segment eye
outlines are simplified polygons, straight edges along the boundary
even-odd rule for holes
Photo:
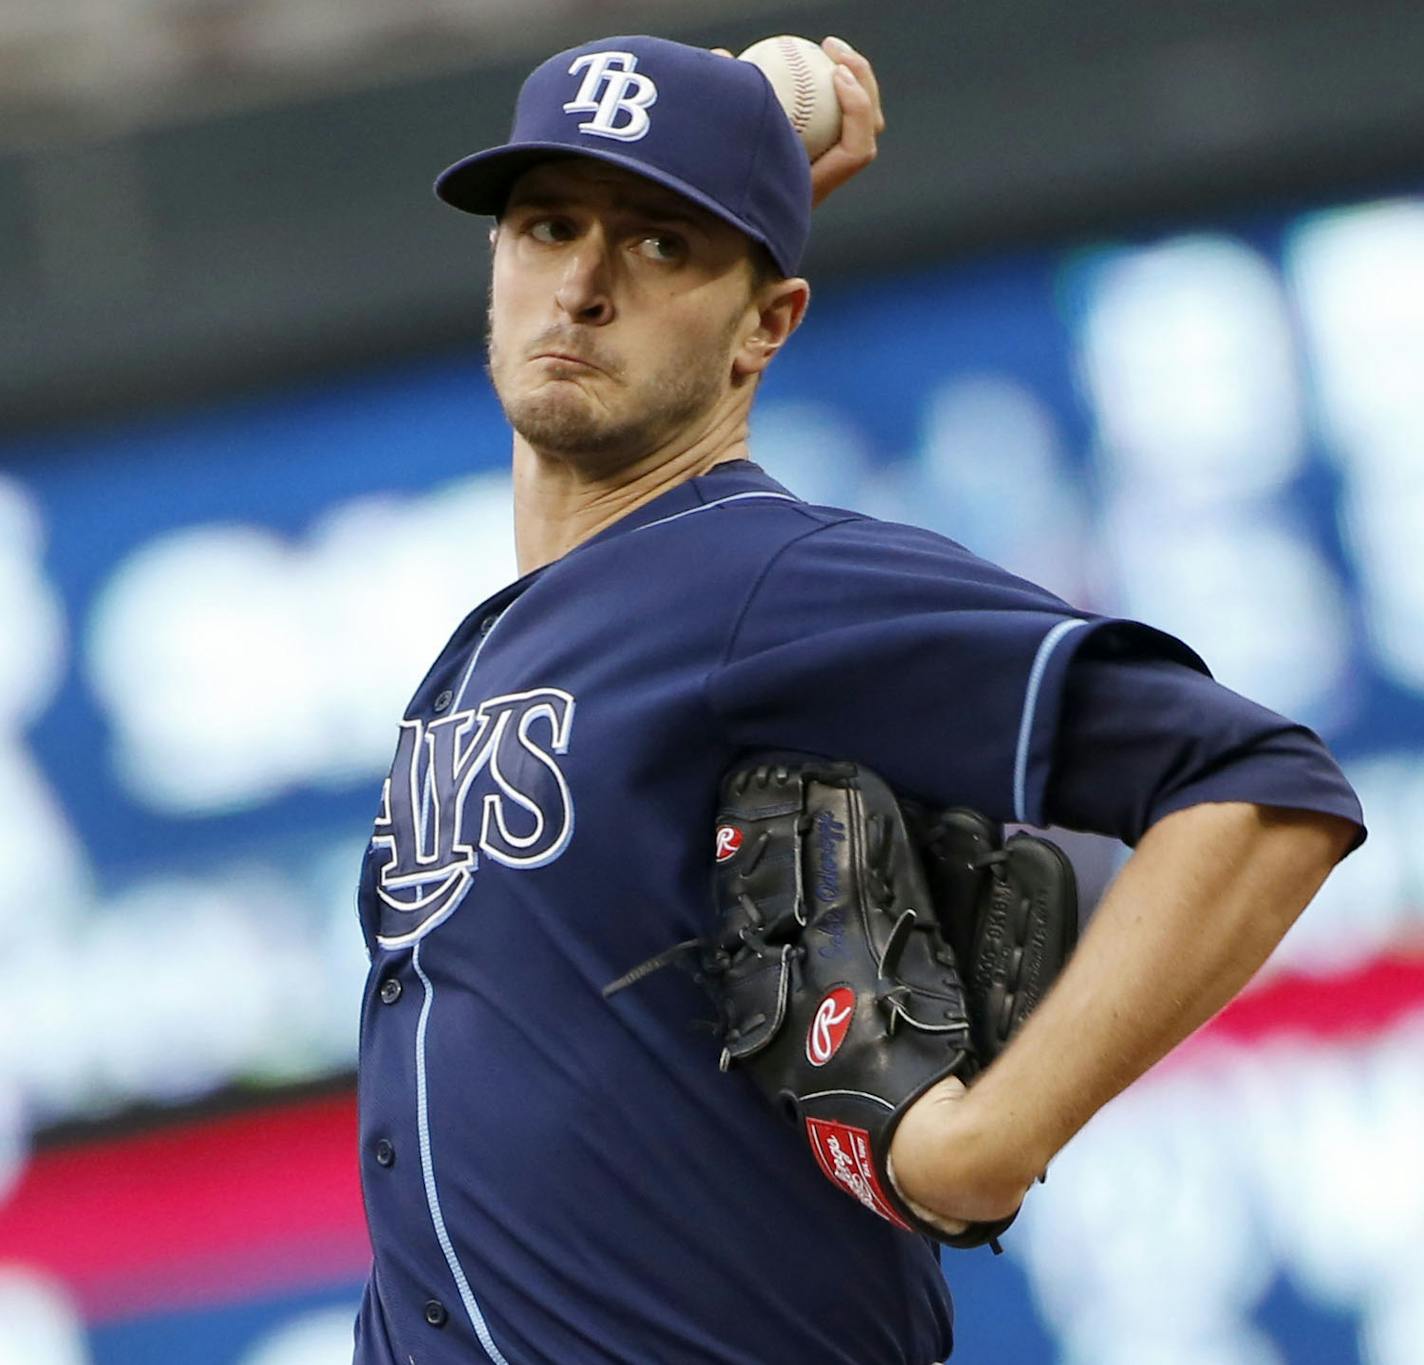
[[[636,249],[642,256],[653,261],[669,263],[681,260],[686,255],[686,243],[677,234],[655,232],[645,234],[636,241]]]
[[[567,224],[556,218],[545,217],[532,219],[525,227],[525,232],[538,243],[551,244],[568,240],[571,234]]]

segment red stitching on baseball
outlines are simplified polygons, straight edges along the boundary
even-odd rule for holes
[[[810,119],[814,109],[814,75],[793,39],[782,37],[778,45],[792,75],[794,86],[793,91],[794,111],[790,113],[791,122],[799,135],[804,130]]]

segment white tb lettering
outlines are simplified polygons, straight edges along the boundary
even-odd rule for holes
[[[652,125],[647,110],[657,100],[657,89],[650,77],[636,71],[636,55],[624,52],[602,52],[582,55],[570,66],[569,75],[584,74],[576,97],[562,106],[566,113],[591,113],[594,117],[579,124],[579,131],[627,142],[637,141],[646,135]],[[627,116],[621,123],[617,122],[620,112]]]

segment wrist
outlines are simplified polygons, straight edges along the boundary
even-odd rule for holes
[[[890,1151],[895,1187],[907,1204],[925,1221],[940,1224],[995,1221],[1013,1214],[1039,1171],[1025,1165],[998,1135],[997,1114],[976,1094],[978,1087],[966,1091],[959,1079],[951,1077],[936,1084],[909,1107],[895,1134]]]
[[[995,1178],[1008,1185],[1017,1185],[1026,1190],[1040,1177],[1071,1133],[1059,1137],[1051,1121],[1053,1116],[1033,1091],[1017,1083],[1009,1073],[995,1074],[1002,1058],[979,1075],[965,1097],[973,1101],[963,1119],[970,1137],[989,1153]]]

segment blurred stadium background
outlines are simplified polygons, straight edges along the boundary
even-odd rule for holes
[[[339,1365],[367,1258],[355,1171],[352,1072],[363,955],[351,910],[355,873],[405,697],[464,610],[511,576],[506,437],[481,371],[484,229],[429,197],[434,171],[503,132],[521,75],[549,50],[604,33],[642,31],[735,47],[772,32],[842,33],[877,63],[890,124],[879,163],[817,215],[808,326],[774,368],[756,416],[760,460],[801,494],[929,525],[1097,610],[1139,615],[1191,639],[1227,683],[1310,722],[1332,743],[1362,793],[1372,831],[1246,996],[1092,1123],[1031,1200],[1002,1257],[951,1255],[964,1361],[1028,1365],[1420,1365],[1424,1356],[1424,175],[1424,9],[1394,0],[1000,4],[407,0],[5,0],[0,16],[0,857],[5,951],[0,1032],[0,1365]],[[1086,880],[1099,885],[1120,851],[1085,838],[1073,844]]]

